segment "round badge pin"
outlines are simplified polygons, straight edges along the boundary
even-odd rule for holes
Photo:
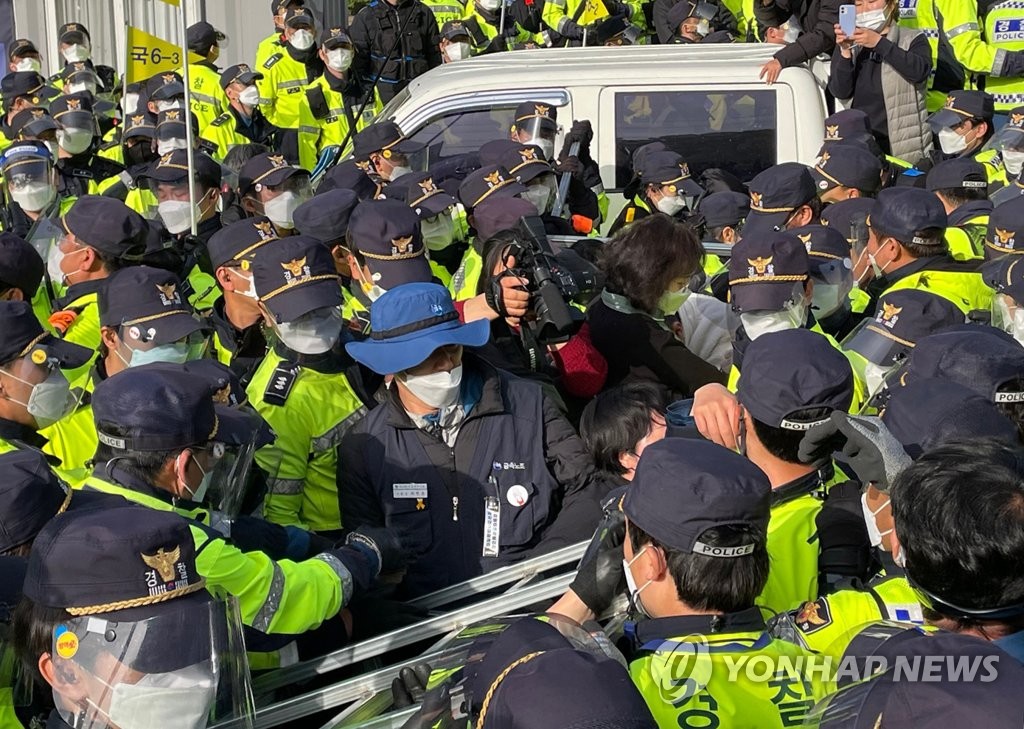
[[[511,505],[517,507],[521,507],[525,505],[529,499],[529,492],[523,485],[514,485],[508,490],[506,498]]]

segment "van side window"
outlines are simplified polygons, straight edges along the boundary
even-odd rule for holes
[[[768,89],[731,92],[693,91],[650,91],[617,93],[615,100],[616,166],[615,187],[621,190],[631,178],[630,159],[635,149],[652,141],[661,140],[670,149],[682,155],[695,176],[707,168],[718,167],[726,169],[744,181],[776,163],[776,94]]]
[[[492,140],[509,137],[511,123],[515,109],[513,105],[463,111],[454,111],[429,123],[411,135],[411,139],[426,148],[428,156],[427,165],[432,166],[439,162],[470,153],[476,153],[482,145]]]

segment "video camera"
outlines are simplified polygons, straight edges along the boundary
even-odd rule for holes
[[[604,284],[604,276],[595,266],[570,249],[563,250],[556,254],[552,249],[541,218],[537,216],[522,217],[516,228],[516,244],[509,253],[515,256],[516,264],[512,273],[528,280],[527,290],[531,293],[531,315],[524,322],[538,343],[544,345],[567,341],[583,325],[584,313],[570,303],[586,305],[600,292]]]

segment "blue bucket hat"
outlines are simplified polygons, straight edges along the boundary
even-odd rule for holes
[[[419,365],[440,347],[455,344],[470,347],[482,347],[489,338],[490,328],[486,319],[462,324],[448,290],[435,283],[407,283],[388,291],[375,301],[370,310],[371,334],[365,341],[347,343],[346,350],[355,360],[381,375],[396,374]]]

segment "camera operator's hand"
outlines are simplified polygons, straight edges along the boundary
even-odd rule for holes
[[[526,288],[529,283],[526,279],[512,275],[505,274],[492,278],[488,283],[484,296],[488,306],[495,314],[495,318],[521,319],[529,311],[530,295]]]

